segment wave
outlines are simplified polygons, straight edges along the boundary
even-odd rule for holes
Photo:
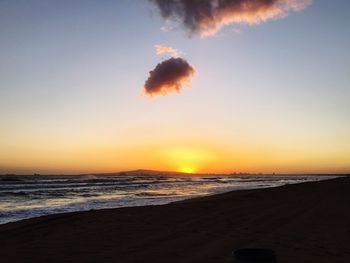
[[[0,178],[0,181],[3,182],[22,182],[23,180],[19,178],[15,177],[2,177],[4,178]]]
[[[320,180],[315,177],[279,176],[273,177],[266,176],[262,177],[256,176],[167,176],[111,176],[85,175],[81,176],[0,176],[0,223],[19,220],[25,218],[67,211],[80,211],[84,210],[130,206],[162,204],[191,197],[224,192],[234,190],[272,187],[292,183],[315,180]],[[320,179],[327,179],[330,177],[323,177]]]

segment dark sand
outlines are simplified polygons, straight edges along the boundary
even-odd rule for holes
[[[265,247],[274,249],[277,255],[278,262],[292,263],[311,262],[350,262],[350,178],[341,178],[327,181],[284,186],[276,188],[233,192],[160,206],[125,208],[55,215],[21,221],[0,226],[0,262],[172,262],[230,262],[232,250],[244,247]]]

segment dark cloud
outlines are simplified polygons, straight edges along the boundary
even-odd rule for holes
[[[247,24],[251,25],[258,24],[271,19],[279,19],[287,16],[289,12],[302,10],[312,3],[312,0],[149,0],[155,3],[159,10],[162,17],[169,21],[170,20],[178,22],[186,28],[190,34],[196,34],[204,37],[214,35],[223,26],[234,23],[241,24]]]
[[[146,95],[154,96],[155,95],[166,95],[172,92],[180,92],[184,86],[190,86],[190,78],[196,73],[195,68],[182,58],[178,57],[178,58],[173,57],[160,63],[151,71],[149,77],[145,83],[144,87],[144,91]]]

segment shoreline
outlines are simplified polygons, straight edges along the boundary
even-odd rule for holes
[[[322,180],[327,180],[339,177],[339,175],[326,175],[320,176],[316,175],[312,176],[303,176],[291,175],[287,176],[277,175],[273,177],[266,174],[263,176],[255,176],[251,175],[245,176],[231,176],[228,178],[245,178],[241,183],[240,181],[241,186],[236,186],[230,187],[230,184],[219,187],[216,190],[205,193],[200,193],[188,195],[169,197],[166,195],[161,198],[149,199],[143,199],[146,201],[139,202],[135,201],[131,203],[112,206],[105,205],[105,207],[90,205],[88,200],[85,200],[86,205],[91,207],[84,207],[84,200],[81,200],[81,207],[74,208],[70,208],[69,205],[64,208],[54,208],[47,206],[45,212],[45,207],[40,207],[34,208],[32,212],[30,209],[21,211],[21,213],[33,214],[31,215],[22,215],[18,214],[16,218],[8,219],[6,221],[6,210],[3,218],[0,218],[0,225],[30,219],[46,216],[90,211],[128,207],[163,205],[175,202],[183,201],[189,199],[199,198],[203,197],[216,195],[233,191],[263,189],[282,186],[285,184],[296,184],[306,182],[310,182]],[[266,177],[277,179],[276,183],[280,180],[288,180],[283,183],[276,185],[270,182],[274,181],[265,181],[270,183],[264,186],[258,185],[253,186],[249,185],[244,185],[252,180],[259,180]],[[15,177],[17,179],[5,180],[5,184],[8,181],[22,182],[22,177]],[[66,175],[62,178],[74,178],[70,175]],[[146,177],[157,178],[155,174]],[[105,175],[100,174],[101,178],[105,180]],[[217,178],[224,179],[225,176],[214,177]],[[188,178],[195,178],[195,176],[191,176]],[[146,176],[146,175],[143,174],[137,176]],[[129,175],[131,178],[136,175]],[[300,178],[305,180],[298,181]],[[122,203],[125,201],[121,200],[119,201]],[[16,204],[11,204],[15,207],[16,207]],[[174,178],[173,174],[170,178]],[[0,209],[0,217],[2,212]],[[180,178],[184,178],[181,175]],[[20,191],[26,191],[25,189]],[[61,179],[62,177],[57,178]]]
[[[78,262],[229,262],[231,252],[235,249],[243,247],[258,246],[273,248],[277,255],[278,262],[350,262],[350,212],[348,208],[350,201],[350,177],[339,177],[334,179],[285,185],[277,187],[248,190],[240,190],[182,200],[163,205],[157,205],[94,210],[57,214],[21,220],[0,225],[0,251],[2,255],[2,262],[61,262],[65,261]]]

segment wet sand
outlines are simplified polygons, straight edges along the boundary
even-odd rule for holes
[[[54,215],[0,225],[0,262],[172,262],[231,262],[231,252],[235,249],[246,247],[263,247],[275,249],[278,262],[292,263],[311,262],[350,262],[350,178],[338,178],[325,181],[299,184],[267,189],[238,191],[207,197],[188,200],[160,206],[134,207]]]

